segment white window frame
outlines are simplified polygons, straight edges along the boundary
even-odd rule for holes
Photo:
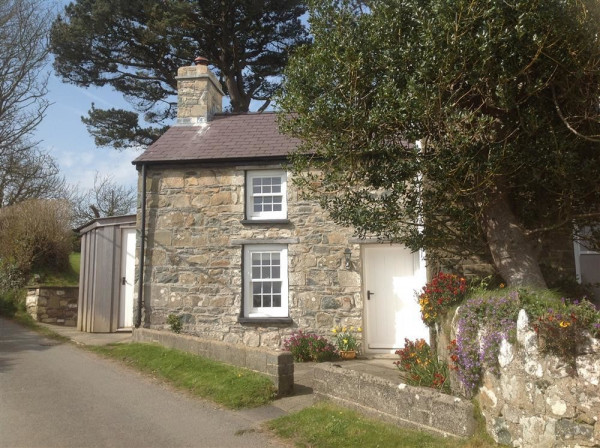
[[[251,220],[264,220],[287,219],[287,172],[284,170],[254,170],[246,172],[246,219]],[[256,194],[253,190],[253,180],[260,178],[271,178],[278,177],[281,179],[281,190],[280,194]],[[262,197],[274,197],[280,195],[282,199],[281,203],[282,207],[282,211],[254,211],[255,198]]]
[[[288,317],[288,249],[286,244],[251,244],[244,246],[243,252],[244,262],[244,317],[254,318]],[[255,283],[268,283],[268,281],[257,280],[253,278],[253,274],[252,255],[259,253],[270,253],[279,253],[280,257],[280,277],[272,279],[274,281],[281,282],[281,306],[277,307],[255,307],[253,303],[253,289]]]

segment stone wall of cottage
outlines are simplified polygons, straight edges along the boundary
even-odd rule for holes
[[[205,168],[179,167],[160,169],[150,167],[147,174],[147,235],[144,298],[144,325],[154,329],[169,329],[166,321],[169,314],[182,316],[184,333],[232,343],[243,343],[249,346],[281,347],[284,338],[299,328],[325,336],[335,324],[362,326],[362,315],[360,246],[349,242],[352,230],[334,225],[317,204],[302,200],[288,177],[288,224],[244,224],[244,167]],[[240,324],[238,320],[242,304],[242,240],[287,239],[295,241],[288,245],[289,315],[294,321],[290,324]],[[345,267],[344,252],[348,247],[353,252],[350,270]]]
[[[517,326],[517,344],[502,342],[499,359],[501,373],[497,376],[486,372],[478,397],[488,430],[497,442],[505,445],[528,448],[577,447],[600,447],[600,341],[590,338],[585,346],[579,347],[574,370],[557,357],[540,353],[537,335],[530,326],[525,312],[521,310]]]

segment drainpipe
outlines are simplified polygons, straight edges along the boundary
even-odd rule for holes
[[[135,325],[135,329],[141,327],[142,315],[143,289],[144,287],[144,271],[145,249],[145,238],[146,216],[146,164],[142,164],[142,169],[141,173],[142,177],[141,206],[141,215],[140,238],[140,252],[139,273],[138,296],[137,313]]]

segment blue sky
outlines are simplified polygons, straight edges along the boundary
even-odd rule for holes
[[[46,116],[37,129],[34,138],[41,141],[40,146],[47,151],[56,159],[67,182],[85,189],[92,187],[96,171],[103,175],[110,175],[117,184],[135,185],[137,181],[137,172],[131,162],[138,155],[140,151],[129,150],[119,151],[106,147],[97,147],[81,120],[81,116],[85,116],[93,101],[98,108],[118,107],[130,109],[120,94],[108,88],[81,88],[70,84],[66,84],[52,74],[49,81],[47,99],[52,103],[47,111]]]
[[[82,189],[87,189],[93,186],[96,171],[102,176],[110,175],[117,184],[136,186],[137,182],[137,172],[131,161],[139,155],[142,151],[128,150],[118,151],[109,147],[97,147],[82,121],[80,116],[86,116],[93,102],[97,108],[106,109],[111,107],[132,110],[121,94],[108,87],[98,88],[94,87],[84,88],[62,82],[53,72],[50,61],[47,66],[50,74],[47,99],[51,102],[44,119],[33,135],[34,139],[41,141],[40,147],[50,153],[58,163],[62,173],[69,184],[77,185]],[[58,0],[58,9],[61,13],[65,7],[71,0]],[[224,97],[223,108],[228,106],[228,98]],[[252,104],[250,109],[255,110],[259,105]]]

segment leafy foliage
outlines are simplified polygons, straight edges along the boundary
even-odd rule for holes
[[[423,287],[422,291],[418,296],[418,301],[420,306],[422,319],[425,324],[431,327],[446,313],[448,309],[460,303],[464,297],[467,291],[467,283],[465,279],[457,276],[458,275],[440,272],[429,282]]]
[[[334,342],[338,350],[343,351],[359,351],[360,343],[356,335],[362,332],[362,328],[359,327],[355,329],[354,327],[344,327],[338,326],[331,330],[333,334],[334,338]]]
[[[442,391],[446,393],[450,393],[450,384],[448,380],[448,366],[445,362],[439,361],[424,339],[420,339],[413,341],[405,339],[404,348],[398,350],[394,353],[399,356],[400,360],[394,363],[400,371],[406,373],[406,379],[410,385],[429,387]]]
[[[248,112],[251,100],[269,102],[290,52],[297,44],[307,43],[307,34],[299,19],[307,10],[300,0],[237,0],[219,1],[167,0],[156,2],[141,0],[76,0],[67,6],[63,15],[52,24],[51,49],[55,56],[54,68],[64,80],[82,86],[110,86],[124,95],[136,111],[92,109],[84,120],[98,145],[111,145],[117,148],[150,144],[163,132],[164,126],[143,127],[138,120],[138,112],[150,124],[157,125],[175,116],[176,72],[179,67],[190,65],[197,56],[204,56],[210,61],[222,83],[223,91],[230,96],[232,111]]]
[[[542,342],[543,351],[554,354],[567,361],[571,367],[575,368],[575,360],[578,353],[578,348],[584,344],[589,334],[596,337],[600,337],[600,312],[593,304],[586,300],[571,302],[564,300],[558,306],[547,309],[537,317],[533,324],[534,328]]]
[[[50,200],[30,200],[16,205],[0,209],[0,259],[15,266],[23,277],[27,277],[32,268],[45,266],[50,267],[63,268],[68,266],[69,258],[72,248],[72,232],[70,228],[70,207],[66,201]]]
[[[508,285],[545,285],[534,249],[547,232],[561,230],[569,236],[575,228],[599,222],[600,190],[599,98],[600,94],[600,8],[597,1],[521,0],[509,2],[459,0],[450,2],[436,0],[370,1],[367,8],[361,9],[362,2],[329,0],[316,3],[310,10],[310,23],[315,42],[297,53],[288,66],[280,100],[282,129],[304,142],[293,160],[296,182],[327,209],[338,223],[354,226],[359,236],[371,235],[403,243],[414,250],[425,248],[431,260],[452,253],[462,256],[475,252],[491,260]]]
[[[284,348],[292,353],[295,362],[306,362],[310,361],[319,362],[329,361],[335,358],[337,354],[334,346],[323,337],[312,333],[305,333],[300,329],[284,341]]]
[[[169,314],[167,318],[167,323],[170,327],[171,331],[178,334],[181,333],[183,325],[182,324],[182,317],[174,314]]]

